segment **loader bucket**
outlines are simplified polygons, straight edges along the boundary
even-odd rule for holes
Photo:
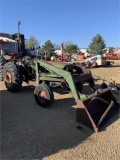
[[[109,121],[113,119],[113,117],[118,116],[120,115],[120,107],[119,103],[114,95],[111,90],[105,89],[104,90],[100,90],[102,91],[98,93],[99,92],[94,93],[86,98],[78,100],[77,103],[77,107],[76,120],[81,123],[92,129],[97,132],[100,128],[101,128]]]

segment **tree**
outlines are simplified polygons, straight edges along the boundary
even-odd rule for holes
[[[51,42],[50,40],[47,40],[44,44],[41,49],[42,54],[43,53],[47,52],[49,54],[54,52],[55,51],[54,46]]]
[[[71,44],[67,45],[64,49],[64,52],[67,52],[73,54],[73,53],[77,53],[78,49],[79,49],[77,45],[73,44]]]
[[[106,48],[106,46],[105,42],[100,34],[97,34],[92,40],[92,41],[89,46],[87,51],[90,53],[102,53],[103,55],[104,51],[102,50]]]
[[[26,45],[26,49],[35,48],[39,46],[39,41],[33,36],[29,36],[31,37],[27,40]]]
[[[64,49],[65,48],[68,46],[73,44],[73,42],[71,41],[67,41],[63,42]]]
[[[61,47],[61,45],[59,44],[54,43],[53,45],[55,50],[59,50]]]

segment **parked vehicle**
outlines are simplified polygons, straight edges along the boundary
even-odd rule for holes
[[[119,58],[117,54],[106,54],[106,59],[113,60],[118,60]]]
[[[74,55],[73,53],[71,57],[75,60],[77,59],[77,53],[74,53]]]
[[[103,66],[108,66],[114,63],[113,61],[107,61],[105,56],[101,55],[97,55],[89,58],[85,61],[86,65],[89,69],[91,67],[94,68],[92,67]]]
[[[69,62],[72,62],[76,60],[75,57],[70,54],[64,54],[60,56],[58,56],[57,60]]]

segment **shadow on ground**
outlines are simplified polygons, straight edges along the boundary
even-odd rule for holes
[[[83,125],[76,123],[76,110],[71,106],[75,106],[75,102],[73,98],[57,99],[54,102],[51,107],[47,109],[39,107],[36,103],[33,94],[34,90],[34,86],[22,87],[21,92],[17,93],[11,93],[5,90],[1,90],[1,149],[1,160],[8,159],[41,159],[45,157],[49,156],[58,152],[61,150],[69,149],[74,147],[78,145],[88,138],[94,132]],[[79,125],[83,127],[80,131],[77,127]]]
[[[1,130],[1,160],[8,159],[41,159],[48,156],[52,155],[61,150],[73,148],[89,137],[93,133],[94,132],[84,126],[82,130],[77,129],[78,124],[75,119],[76,119],[76,113],[75,109],[70,106],[76,105],[73,98],[55,100],[51,108],[46,109],[39,107],[36,103],[34,99],[33,93],[34,91],[34,87],[23,87],[20,93],[11,93],[5,90],[1,91],[1,125],[2,123]]]

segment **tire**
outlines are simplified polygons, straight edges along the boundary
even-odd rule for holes
[[[5,64],[4,67],[4,80],[6,87],[8,90],[8,91],[15,92],[19,91],[21,89],[23,80],[23,76],[22,74],[21,67],[16,65],[11,62],[9,62]]]
[[[0,55],[0,81],[4,80],[3,79],[3,69],[6,62],[5,58],[4,57]]]
[[[45,83],[43,83],[43,86],[47,87],[51,96],[51,104],[52,104],[54,100],[54,96],[53,91],[51,87]]]
[[[91,68],[91,62],[88,61],[86,64],[86,68]]]
[[[91,65],[92,69],[93,68],[97,67],[97,63],[95,62],[94,61]]]
[[[108,88],[108,85],[107,84],[103,82],[101,85],[102,90],[103,89]]]
[[[106,66],[110,66],[110,62],[108,60],[106,63]]]
[[[75,83],[77,91],[81,93],[83,89],[83,85],[82,82],[78,82],[76,83]]]
[[[52,89],[47,85],[42,83],[43,84],[41,84],[35,88],[34,92],[34,96],[36,101],[38,105],[44,108],[46,108],[51,107],[49,106],[53,103],[54,97]]]

